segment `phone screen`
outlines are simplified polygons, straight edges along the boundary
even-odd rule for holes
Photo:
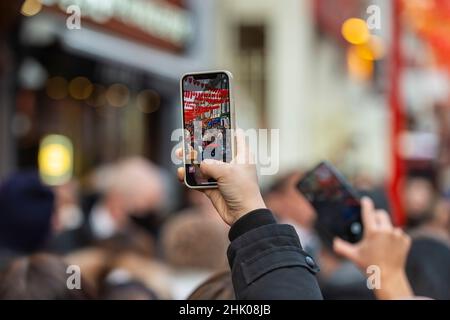
[[[332,242],[334,237],[339,237],[354,244],[362,239],[363,229],[361,218],[361,207],[359,199],[356,193],[350,185],[337,171],[331,164],[326,163],[322,163],[305,176],[298,185],[298,188],[312,204],[316,211],[317,215],[316,228],[322,238],[326,241]]]
[[[183,118],[185,139],[184,148],[186,176],[186,181],[189,186],[196,187],[203,187],[216,186],[217,184],[215,180],[203,175],[200,170],[200,165],[203,160],[208,159],[213,159],[224,162],[230,162],[232,159],[231,136],[231,122],[230,77],[222,71],[217,73],[210,73],[190,75],[186,75],[182,80]]]

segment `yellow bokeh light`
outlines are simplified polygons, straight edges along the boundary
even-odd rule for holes
[[[109,104],[114,107],[122,107],[128,104],[130,97],[130,91],[125,85],[117,83],[118,84],[114,84],[109,87],[106,93],[106,99]]]
[[[347,63],[348,71],[351,77],[352,78],[359,81],[367,81],[371,79],[373,75],[374,71],[374,61],[364,59],[360,57],[358,53],[358,48],[355,46],[353,46],[348,49],[347,54]]]
[[[367,43],[370,39],[370,33],[366,23],[364,20],[356,18],[353,18],[346,20],[342,26],[342,34],[345,39],[350,43],[356,45],[361,45]]]
[[[39,13],[42,9],[42,5],[40,1],[38,0],[26,0],[23,4],[21,8],[21,14],[27,16],[33,16]]]
[[[42,140],[38,156],[39,170],[42,180],[49,185],[59,185],[67,182],[71,179],[73,170],[73,149],[72,144],[68,138],[58,135],[49,135]]]
[[[355,47],[355,52],[359,58],[370,61],[374,61],[375,59],[374,54],[369,46],[365,45],[360,45]]]
[[[375,61],[382,59],[385,56],[386,52],[385,46],[384,42],[382,38],[374,35],[375,36],[371,36],[370,40],[365,44],[356,46],[356,52],[359,57],[366,60]]]
[[[94,88],[92,83],[87,78],[83,77],[76,77],[70,82],[69,87],[69,93],[73,99],[82,100],[89,98]]]
[[[64,146],[56,144],[51,144],[44,147],[41,151],[41,156],[42,164],[41,168],[43,173],[50,176],[59,176],[67,171],[70,167],[70,154],[68,150]]]
[[[137,99],[137,105],[138,109],[147,114],[152,113],[156,111],[160,108],[161,99],[159,94],[156,91],[152,90],[143,90],[138,94]]]

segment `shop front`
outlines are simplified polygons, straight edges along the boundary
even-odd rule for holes
[[[17,37],[20,55],[17,60],[18,72],[16,91],[8,121],[15,143],[13,161],[7,171],[36,166],[38,149],[43,138],[49,135],[58,135],[68,138],[74,149],[74,172],[79,178],[97,166],[131,155],[142,155],[163,166],[170,167],[171,131],[180,126],[179,111],[179,90],[178,79],[184,72],[208,68],[212,59],[210,47],[212,31],[208,13],[212,8],[212,2],[206,1],[200,5],[198,1],[169,0],[165,1],[56,1],[45,0],[38,12],[28,17],[22,16]],[[77,23],[77,12],[82,14]]]

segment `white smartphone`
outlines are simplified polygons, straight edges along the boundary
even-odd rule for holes
[[[184,74],[180,82],[182,107],[182,114],[184,134],[183,138],[185,175],[185,183],[189,188],[200,189],[217,188],[217,182],[210,177],[204,176],[200,170],[200,163],[206,159],[213,159],[224,162],[231,162],[235,154],[235,140],[234,136],[235,122],[235,116],[233,92],[233,75],[228,71],[210,71]]]

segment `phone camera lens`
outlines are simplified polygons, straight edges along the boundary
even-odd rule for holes
[[[361,233],[362,229],[362,227],[360,223],[358,222],[354,222],[353,224],[352,222],[350,229],[352,233],[352,234],[357,235]]]

